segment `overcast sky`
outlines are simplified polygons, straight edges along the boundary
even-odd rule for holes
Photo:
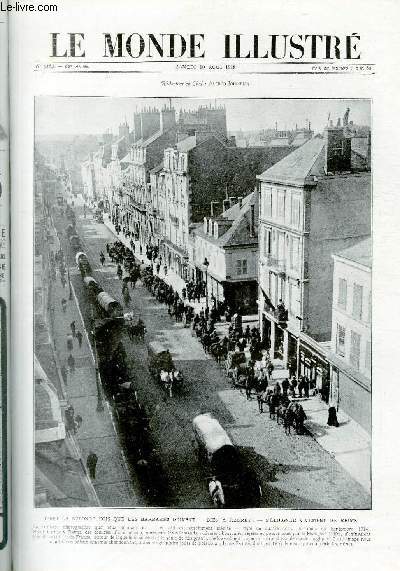
[[[355,124],[370,125],[370,102],[366,100],[312,99],[223,99],[211,100],[189,98],[173,99],[90,97],[37,97],[36,102],[36,112],[35,123],[37,136],[52,136],[58,134],[99,134],[109,130],[116,133],[120,123],[126,119],[132,128],[134,111],[150,106],[160,108],[164,105],[171,105],[178,111],[182,109],[196,109],[199,105],[222,104],[226,107],[228,131],[247,130],[257,130],[265,128],[274,128],[276,121],[279,129],[288,129],[305,126],[307,120],[311,120],[311,126],[314,131],[321,132],[327,123],[328,113],[335,123],[338,117],[343,117],[347,107],[350,108],[350,118]]]

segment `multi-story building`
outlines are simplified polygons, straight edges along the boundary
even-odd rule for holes
[[[323,136],[317,135],[259,176],[260,208],[259,312],[262,335],[273,356],[282,359],[294,373],[306,375],[319,389],[329,376],[329,367],[320,343],[330,340],[332,310],[332,287],[333,265],[332,254],[351,246],[362,238],[371,235],[371,181],[368,160],[356,165],[352,162],[351,139],[347,125],[334,127],[332,123],[325,130]]]
[[[333,281],[331,352],[328,356],[331,369],[331,382],[330,393],[331,403],[341,408],[369,432],[371,428],[371,268],[372,264],[371,251],[371,239],[368,238],[332,256],[334,261]]]
[[[224,201],[224,207],[234,202],[230,207],[225,209],[220,216],[205,218],[203,225],[193,231],[194,239],[194,262],[196,267],[206,271],[208,297],[214,296],[219,302],[225,302],[234,310],[239,309],[246,314],[257,313],[258,277],[258,192],[254,191],[244,198],[240,197]],[[205,267],[204,260],[210,265]]]
[[[210,103],[210,106],[201,106],[196,110],[186,111],[188,110],[180,110],[178,117],[178,133],[188,134],[201,133],[216,133],[220,138],[228,140],[227,132],[226,111],[225,106],[212,106]]]
[[[211,202],[221,205],[226,196],[245,196],[254,188],[257,173],[281,159],[289,153],[289,149],[272,149],[265,147],[240,148],[229,145],[227,140],[214,133],[201,132],[179,141],[176,145],[165,150],[163,171],[159,175],[165,188],[165,199],[166,203],[165,220],[166,236],[164,242],[164,256],[169,267],[183,279],[202,279],[202,268],[195,265],[193,257],[193,242],[191,233],[197,223],[203,223],[204,217],[210,216],[210,206]]]
[[[123,160],[126,165],[117,194],[121,199],[114,201],[114,209],[113,213],[119,220],[135,237],[144,247],[153,243],[154,228],[160,224],[152,205],[151,184],[151,171],[162,161],[165,148],[175,143],[176,133],[175,109],[164,108],[160,111],[153,109],[136,114],[134,119],[135,125],[135,141],[129,150],[128,154]]]

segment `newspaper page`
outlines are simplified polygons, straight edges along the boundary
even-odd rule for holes
[[[10,557],[9,530],[10,518],[8,488],[9,458],[10,442],[8,426],[8,386],[7,363],[8,351],[7,347],[8,337],[9,287],[9,250],[8,246],[9,238],[9,104],[8,81],[8,21],[6,15],[0,14],[0,21],[0,569],[6,569],[10,568]]]
[[[12,191],[13,453],[13,558],[15,570],[48,571],[70,569],[191,569],[336,568],[396,568],[398,564],[397,512],[399,499],[395,440],[397,411],[394,373],[388,368],[396,352],[399,299],[397,287],[398,133],[397,65],[399,8],[396,2],[289,1],[278,4],[253,2],[99,2],[13,4],[10,9],[10,59]]]

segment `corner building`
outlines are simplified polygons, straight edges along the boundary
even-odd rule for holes
[[[340,119],[336,128],[331,124],[322,135],[317,135],[275,165],[258,176],[260,197],[259,258],[259,318],[262,337],[273,358],[280,358],[289,369],[291,374],[307,376],[312,387],[322,390],[329,382],[329,366],[324,345],[331,340],[332,304],[333,254],[351,246],[369,235],[371,230],[371,189],[369,153],[361,159],[353,155],[351,142],[352,134],[346,123],[340,127]]]

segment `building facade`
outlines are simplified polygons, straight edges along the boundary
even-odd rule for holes
[[[258,246],[258,193],[255,191],[244,198],[241,197],[223,201],[225,206],[227,202],[230,206],[218,217],[205,217],[203,225],[193,231],[194,239],[194,262],[197,269],[202,272],[202,277],[206,278],[208,295],[223,303],[227,303],[233,310],[239,310],[243,313],[248,314],[257,313]],[[209,265],[203,265],[206,259]]]
[[[368,238],[334,256],[332,318],[331,351],[329,358],[331,370],[331,387],[330,396],[332,404],[341,408],[369,432],[371,428],[371,266],[371,239]]]
[[[202,224],[205,217],[209,217],[211,203],[220,210],[228,194],[233,197],[246,196],[254,188],[257,174],[287,155],[291,151],[287,149],[271,149],[264,147],[238,148],[225,139],[214,133],[200,132],[182,139],[173,147],[166,149],[164,153],[164,167],[160,175],[165,186],[165,201],[166,199],[164,254],[167,265],[184,280],[202,279],[204,268],[197,265],[194,259],[194,241],[192,232],[198,224]]]
[[[355,169],[351,159],[351,140],[345,125],[335,127],[331,124],[323,133],[311,139],[284,159],[259,176],[260,208],[259,314],[262,336],[274,357],[282,359],[292,374],[303,374],[319,389],[324,388],[329,379],[329,367],[323,347],[324,343],[330,340],[332,312],[332,287],[333,265],[332,254],[352,245],[362,238],[370,235],[371,196],[369,166],[367,162]]]

